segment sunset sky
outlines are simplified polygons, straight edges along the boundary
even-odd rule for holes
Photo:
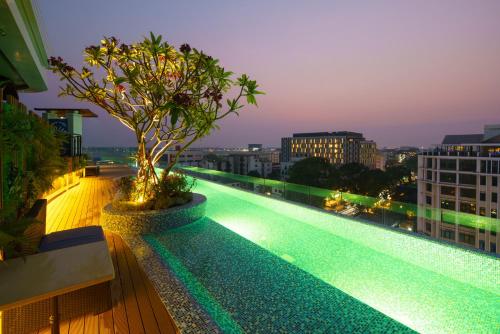
[[[279,146],[280,138],[298,132],[346,130],[363,132],[368,139],[375,140],[379,147],[408,145],[425,146],[440,142],[444,134],[468,132],[479,133],[485,123],[500,123],[500,0],[338,1],[296,1],[288,0],[218,1],[165,1],[87,1],[38,0],[38,4],[49,55],[60,56],[76,68],[82,65],[82,51],[85,46],[98,43],[102,36],[114,36],[126,43],[137,41],[152,31],[176,46],[186,42],[221,60],[223,66],[237,73],[246,73],[256,80],[267,94],[259,98],[259,109],[249,108],[239,117],[232,117],[221,123],[221,130],[200,142],[197,146],[244,146],[248,143],[262,143],[267,146]],[[133,135],[119,123],[93,105],[86,105],[68,98],[57,98],[59,81],[49,73],[49,90],[45,93],[23,94],[22,100],[31,107],[89,107],[99,114],[99,118],[88,120],[84,128],[84,146],[134,146]]]

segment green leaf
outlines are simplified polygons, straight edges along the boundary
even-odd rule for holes
[[[172,112],[171,115],[171,124],[173,128],[177,122],[179,115],[179,110],[175,110],[175,112]]]
[[[115,77],[114,84],[117,85],[118,85],[122,83],[127,81],[127,78],[123,77],[117,77],[116,79]]]
[[[255,97],[251,94],[247,95],[246,98],[248,103],[253,105],[257,105],[257,103]]]

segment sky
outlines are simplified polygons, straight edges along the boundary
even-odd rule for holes
[[[261,143],[267,146],[279,146],[281,137],[291,136],[295,132],[332,131],[349,130],[363,133],[366,138],[376,141],[379,147],[426,146],[439,143],[445,134],[464,133],[481,133],[484,124],[500,123],[500,0],[464,0],[374,1],[257,0],[249,1],[195,0],[171,1],[167,0],[115,1],[37,0],[42,27],[46,36],[48,55],[62,57],[75,68],[83,65],[83,48],[98,43],[103,36],[114,36],[126,43],[139,41],[151,31],[177,47],[186,42],[219,60],[224,67],[237,73],[246,73],[257,81],[267,95],[259,97],[259,108],[246,108],[240,115],[227,118],[220,123],[221,128],[194,146],[244,147],[249,143]],[[95,106],[75,101],[71,98],[57,98],[60,82],[50,72],[47,92],[21,95],[22,101],[30,107],[90,107],[100,118],[85,120],[83,141],[85,146],[134,146],[133,134],[117,121]]]

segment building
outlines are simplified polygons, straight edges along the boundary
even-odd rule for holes
[[[420,149],[416,147],[403,146],[396,148],[384,148],[379,151],[385,158],[386,166],[390,166],[400,164],[404,162],[405,160],[416,156],[420,150]]]
[[[36,8],[31,1],[14,1],[0,0],[0,112],[3,112],[3,105],[20,105],[18,92],[39,92],[47,90],[47,81],[46,74],[48,67],[47,56],[44,39],[38,25],[37,12]],[[6,150],[0,150],[0,209],[4,207],[4,194],[10,192],[11,182],[17,174],[9,175],[6,154]],[[27,107],[22,106],[27,112]],[[2,327],[0,323],[0,333]]]
[[[448,135],[444,137],[442,144],[419,154],[418,159],[418,218],[417,231],[432,237],[473,247],[492,253],[500,253],[499,247],[500,235],[496,232],[500,226],[498,218],[499,207],[500,149],[500,125],[485,125],[483,134]],[[474,226],[471,222],[480,221],[486,224]],[[472,219],[475,215],[486,217],[482,219]]]
[[[263,149],[263,145],[261,144],[248,144],[248,151],[252,152],[257,151],[261,151]]]
[[[226,160],[228,164],[229,164],[227,168],[229,172],[236,174],[247,175],[252,172],[256,172],[259,176],[263,177],[267,177],[272,173],[273,167],[272,161],[267,157],[259,154],[255,154],[251,152],[242,152],[238,153],[233,153],[227,156]]]
[[[377,151],[375,158],[375,169],[379,169],[383,171],[385,171],[386,167],[386,156],[382,151],[378,150]]]
[[[281,157],[281,163],[287,163],[311,157],[323,157],[330,161],[330,163],[340,165],[350,163],[360,163],[370,168],[375,168],[376,146],[375,142],[365,139],[361,133],[345,131],[339,131],[337,132],[296,133],[291,137],[282,138]]]
[[[199,164],[203,159],[208,152],[202,149],[189,149],[189,148],[182,152],[179,155],[180,148],[171,149],[167,150],[161,160],[162,162],[166,162],[168,164],[175,159],[176,155],[179,154],[178,156],[177,164],[184,166],[199,166]]]
[[[80,156],[82,152],[83,118],[95,118],[98,116],[88,109],[74,109],[52,108],[35,108],[36,111],[43,111],[42,118],[57,129],[61,133],[66,137],[64,142],[62,155],[70,157],[76,156]]]
[[[38,25],[37,14],[36,8],[31,1],[12,1],[0,0],[0,82],[7,82],[11,84],[15,91],[34,92],[38,92],[47,90],[47,81],[46,76],[48,65],[44,38]]]

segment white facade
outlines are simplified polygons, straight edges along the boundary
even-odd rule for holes
[[[418,158],[418,219],[417,230],[431,237],[456,243],[480,249],[489,252],[500,254],[500,234],[497,232],[500,228],[499,212],[500,208],[500,143],[491,142],[491,132],[482,143],[460,143],[460,138],[452,138],[457,141],[449,145],[444,141],[440,147],[421,153]],[[474,215],[485,217],[476,219]]]

